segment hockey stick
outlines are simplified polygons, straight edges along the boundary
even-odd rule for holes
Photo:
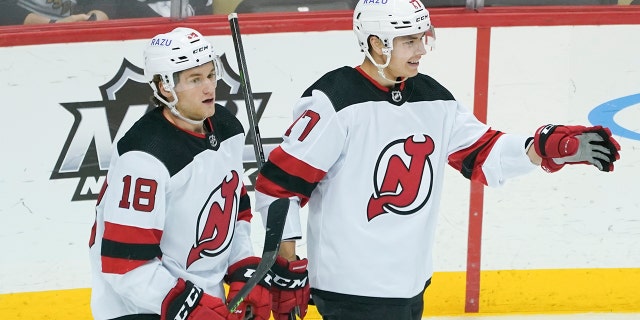
[[[246,283],[230,301],[227,306],[230,312],[234,312],[240,304],[249,293],[267,274],[271,267],[275,262],[282,236],[287,212],[288,212],[289,202],[289,198],[279,198],[270,205],[268,211],[264,247],[261,260],[253,274]]]
[[[235,49],[243,92],[250,128],[252,130],[254,143],[254,150],[258,171],[259,171],[265,162],[265,158],[258,125],[256,119],[256,113],[247,70],[247,66],[238,22],[238,18],[236,13],[231,13],[228,17]]]
[[[227,307],[230,312],[234,312],[239,305],[254,287],[265,277],[276,260],[282,236],[287,213],[289,206],[289,198],[280,198],[270,204],[268,209],[264,247],[261,260],[252,276],[239,291],[229,302]],[[262,168],[265,158],[257,122],[252,92],[250,86],[245,56],[240,33],[237,14],[232,12],[228,17],[236,54],[237,60],[249,122],[253,131],[254,149],[258,171]],[[292,319],[296,319],[294,314]]]

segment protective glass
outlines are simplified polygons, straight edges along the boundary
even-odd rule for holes
[[[212,86],[214,90],[217,86],[217,81],[218,79],[215,72],[213,71],[207,75],[194,75],[186,77],[186,79],[182,79],[179,81],[177,81],[177,85],[174,88],[175,92],[180,92],[202,87],[207,86]]]
[[[429,29],[425,33],[424,39],[427,50],[430,51],[434,50],[435,48],[436,35],[434,26],[432,24]]]
[[[174,79],[173,79],[176,84],[174,88],[175,92],[179,92],[210,85],[215,90],[217,83],[218,79],[222,78],[222,72],[220,68],[220,64],[216,56],[213,61],[213,67],[209,74],[185,74],[185,72],[179,73],[174,74]],[[179,81],[178,77],[182,78]]]
[[[401,45],[408,46],[407,49],[414,49],[418,47],[413,46],[417,43],[424,42],[424,48],[427,52],[432,51],[435,47],[435,38],[436,40],[435,30],[432,25],[424,34],[417,34],[403,37],[401,42],[393,46]],[[419,41],[414,41],[416,36],[420,36]],[[384,48],[387,49],[389,48]]]

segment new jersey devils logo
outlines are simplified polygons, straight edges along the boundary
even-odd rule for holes
[[[416,136],[411,136],[403,140],[399,139],[391,143],[383,149],[377,161],[374,173],[374,193],[368,202],[367,215],[369,221],[382,214],[390,212],[402,215],[406,215],[414,213],[423,207],[427,202],[431,194],[433,178],[431,163],[428,156],[434,152],[434,143],[431,137],[423,134],[422,141],[416,141]]]
[[[211,193],[198,217],[197,230],[196,234],[200,236],[198,236],[194,245],[191,249],[186,264],[187,269],[193,263],[203,257],[212,257],[218,255],[228,247],[231,241],[233,234],[233,228],[236,217],[235,214],[238,209],[238,199],[236,196],[236,191],[240,183],[239,175],[236,171],[232,171],[232,177],[228,180],[223,181],[219,186],[214,189]]]

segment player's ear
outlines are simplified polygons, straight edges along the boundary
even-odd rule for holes
[[[382,50],[384,47],[383,42],[376,36],[373,35],[368,38],[369,43],[369,47],[372,49],[372,53],[381,54],[382,54]]]
[[[170,90],[169,85],[161,81],[161,82],[158,83],[158,89],[161,94],[165,97],[171,99],[173,96]]]

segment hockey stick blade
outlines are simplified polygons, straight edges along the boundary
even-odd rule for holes
[[[254,273],[245,284],[229,302],[227,307],[230,312],[234,312],[239,305],[254,287],[265,277],[276,260],[280,243],[281,242],[285,221],[289,206],[289,198],[280,198],[271,203],[268,209],[264,247],[261,260]]]

